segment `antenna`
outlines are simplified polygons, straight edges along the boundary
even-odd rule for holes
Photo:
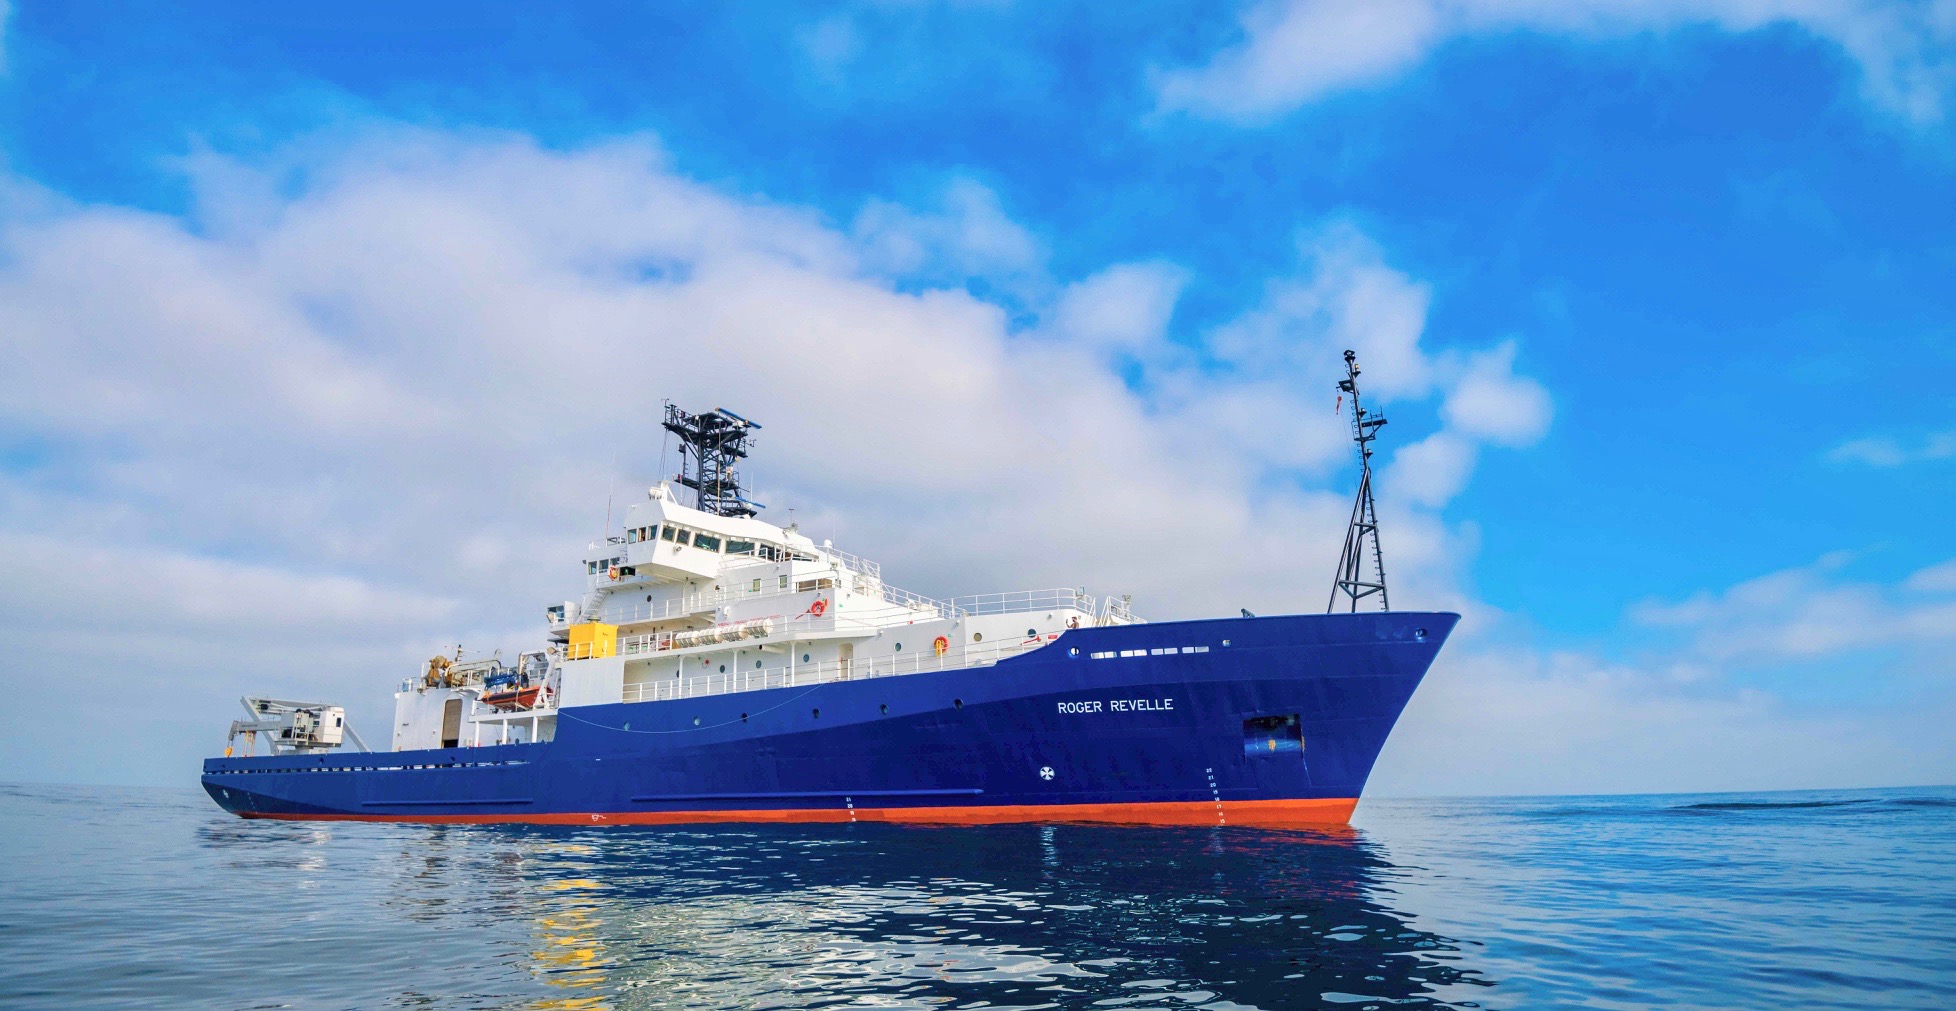
[[[744,497],[733,465],[748,454],[750,433],[763,427],[724,409],[694,415],[667,403],[664,428],[681,439],[682,474],[676,475],[677,482],[696,491],[696,509],[716,515],[734,517],[753,517],[763,506]]]
[[[1337,574],[1326,613],[1336,612],[1342,593],[1349,602],[1349,611],[1356,613],[1360,599],[1377,594],[1382,611],[1390,611],[1372,489],[1371,443],[1376,437],[1376,430],[1386,424],[1386,417],[1362,408],[1357,380],[1361,372],[1356,365],[1354,351],[1346,350],[1343,355],[1348,377],[1338,382],[1338,389],[1351,397],[1353,438],[1359,450],[1361,465],[1361,479],[1348,526]],[[1369,541],[1373,578],[1367,582],[1362,576]]]
[[[665,473],[666,459],[671,439],[671,433],[669,429],[662,440],[661,453],[657,473],[662,475]],[[664,409],[669,413],[673,404],[669,398],[662,401]]]

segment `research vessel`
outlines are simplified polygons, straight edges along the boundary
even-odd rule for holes
[[[1346,823],[1392,727],[1459,618],[1454,613],[1390,611],[1371,493],[1371,441],[1384,418],[1359,406],[1356,364],[1348,351],[1341,384],[1361,462],[1359,487],[1327,613],[1148,622],[1135,616],[1128,596],[1095,597],[1074,586],[937,599],[892,586],[876,563],[762,518],[735,472],[761,426],[725,409],[693,414],[668,404],[664,427],[681,445],[684,472],[629,505],[582,557],[582,595],[547,607],[543,647],[513,656],[437,656],[397,686],[388,751],[367,750],[338,705],[247,696],[224,757],[206,760],[201,782],[219,806],[247,818],[620,825],[730,821],[1103,822],[1304,827]]]

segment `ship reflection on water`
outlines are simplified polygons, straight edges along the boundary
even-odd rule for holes
[[[1061,1006],[1200,1007],[1475,1005],[1489,983],[1463,961],[1472,947],[1416,928],[1389,906],[1385,856],[1359,832],[1301,833],[1227,829],[1129,829],[1066,825],[944,829],[860,826],[596,832],[436,829],[405,863],[390,904],[438,918],[507,956],[507,976],[476,991],[540,1008],[798,1008],[843,1005],[1021,1008]]]

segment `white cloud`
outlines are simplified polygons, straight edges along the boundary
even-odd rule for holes
[[[1381,480],[1388,496],[1400,497],[1429,508],[1437,508],[1444,505],[1464,489],[1472,473],[1478,453],[1475,443],[1452,432],[1442,431],[1404,447],[1393,456],[1391,466]]]
[[[810,67],[818,78],[831,84],[840,83],[849,67],[861,53],[864,47],[863,35],[852,16],[838,13],[828,16],[799,32],[797,40]]]
[[[1220,361],[1178,348],[1165,332],[1184,275],[1169,263],[1113,265],[1033,302],[1042,318],[1025,332],[955,279],[898,285],[891,272],[1042,274],[1044,253],[986,190],[955,182],[938,212],[872,204],[846,235],[804,210],[742,199],[686,180],[644,139],[555,154],[520,140],[394,130],[327,154],[303,147],[267,167],[198,160],[196,223],[62,200],[14,180],[10,202],[32,210],[0,225],[0,425],[55,450],[44,466],[0,473],[0,532],[40,548],[0,553],[0,573],[31,600],[68,601],[116,570],[148,589],[119,598],[146,626],[64,640],[51,654],[31,626],[7,626],[9,644],[99,672],[105,687],[131,669],[183,680],[159,711],[180,765],[207,751],[227,716],[188,705],[293,680],[345,691],[368,726],[390,683],[453,635],[474,647],[532,645],[542,605],[575,593],[578,549],[596,530],[607,486],[638,487],[659,471],[658,402],[728,406],[767,424],[750,475],[773,514],[883,560],[897,581],[941,594],[1090,581],[1095,592],[1132,592],[1153,617],[1316,609],[1338,545],[1350,489],[1326,466],[1349,451],[1330,403],[1338,349],[1360,347],[1381,399],[1430,394],[1437,355],[1419,347],[1426,294],[1351,229],[1315,239],[1298,271],[1230,332],[1245,337]],[[1401,605],[1450,602],[1463,536],[1434,515],[1395,503],[1388,543]],[[63,737],[2,719],[9,756],[92,768]],[[333,674],[314,678],[303,650],[268,664],[264,650],[284,637],[309,641]],[[1130,388],[1109,351],[1145,361],[1150,381]]]
[[[1247,372],[1269,371],[1304,372],[1329,379],[1343,375],[1340,351],[1354,349],[1365,374],[1361,388],[1369,395],[1386,399],[1423,397],[1433,386],[1433,360],[1420,344],[1431,295],[1429,288],[1387,265],[1378,246],[1349,223],[1339,222],[1305,235],[1299,245],[1303,269],[1298,275],[1270,281],[1259,306],[1210,336],[1211,352],[1225,363]]]
[[[1871,103],[1915,124],[1940,122],[1956,78],[1956,6],[1945,0],[1622,0],[1583,4],[1544,0],[1380,0],[1362,5],[1333,0],[1262,0],[1244,10],[1241,41],[1214,55],[1206,65],[1163,73],[1158,83],[1161,106],[1247,123],[1275,117],[1326,95],[1387,80],[1413,69],[1449,40],[1521,30],[1596,40],[1701,25],[1739,34],[1778,24],[1791,25],[1840,48],[1859,68],[1862,91]]]
[[[974,180],[959,178],[945,186],[938,211],[922,212],[887,201],[870,201],[859,213],[851,230],[869,265],[880,271],[905,274],[930,274],[935,276],[1021,278],[1042,268],[1044,253],[1036,238],[1006,214],[995,192]]]
[[[1282,112],[1329,92],[1377,81],[1401,73],[1424,58],[1449,29],[1440,6],[1427,0],[1382,0],[1371,4],[1333,2],[1254,3],[1241,19],[1245,42],[1217,54],[1206,67],[1166,73],[1159,82],[1160,101],[1165,108],[1189,110],[1231,119],[1250,120]]]
[[[1918,570],[1906,580],[1905,585],[1908,589],[1919,592],[1956,592],[1956,558]]]
[[[67,676],[34,681],[0,717],[0,764],[17,776],[178,781],[218,744],[236,694],[259,689],[339,698],[376,737],[391,685],[437,648],[534,645],[542,606],[576,593],[578,549],[598,528],[606,487],[633,488],[659,469],[658,401],[745,410],[767,425],[750,473],[772,513],[883,561],[894,580],[940,594],[1090,581],[1093,592],[1130,592],[1153,618],[1318,609],[1349,506],[1349,442],[1332,406],[1340,350],[1356,347],[1381,406],[1438,396],[1445,428],[1430,434],[1403,425],[1382,520],[1396,605],[1466,610],[1474,627],[1498,621],[1461,589],[1476,532],[1437,511],[1467,481],[1479,446],[1537,438],[1549,415],[1508,348],[1432,348],[1423,343],[1428,291],[1348,225],[1311,232],[1294,273],[1271,281],[1257,304],[1201,342],[1169,339],[1181,272],[1168,264],[1112,264],[1034,304],[1040,319],[1027,330],[953,280],[937,286],[887,274],[904,263],[1042,272],[1036,240],[1010,219],[975,229],[1026,239],[978,242],[958,219],[987,203],[967,194],[943,212],[881,212],[924,247],[910,260],[886,257],[887,228],[838,233],[807,211],[744,199],[687,181],[645,140],[552,154],[521,140],[408,133],[382,135],[333,155],[297,154],[306,184],[287,196],[252,177],[290,169],[231,165],[202,194],[197,223],[64,202],[15,183],[0,247],[0,426],[52,449],[44,462],[0,474],[0,585],[7,587],[4,645]],[[1388,753],[1382,789],[1495,789],[1525,780],[1591,790],[1682,778],[1689,766],[1644,743],[1651,769],[1622,772],[1609,754],[1673,719],[1706,731],[1743,716],[1761,747],[1799,737],[1806,719],[1751,696],[1640,692],[1629,674],[1584,658],[1515,653],[1470,636],[1448,651]],[[106,741],[31,717],[69,704],[78,690],[145,733]],[[1540,775],[1528,735],[1562,736],[1556,774]],[[1904,758],[1861,755],[1844,767],[1911,769]]]
[[[1109,347],[1135,350],[1155,346],[1165,339],[1170,318],[1187,277],[1186,272],[1172,264],[1156,262],[1114,265],[1064,289],[1051,317],[1053,328],[1071,338]]]
[[[1510,446],[1533,445],[1547,432],[1552,415],[1551,400],[1546,390],[1536,381],[1513,374],[1513,364],[1518,349],[1514,341],[1507,341],[1492,349],[1469,356],[1463,375],[1452,385],[1442,406],[1442,416],[1456,429],[1487,441]]]
[[[1368,785],[1369,794],[1428,795],[1444,793],[1561,794],[1834,788],[1945,783],[1956,774],[1956,737],[1946,731],[1956,713],[1956,698],[1944,687],[1908,706],[1835,705],[1796,707],[1765,691],[1695,683],[1696,671],[1669,661],[1656,668],[1606,663],[1586,654],[1483,644],[1470,640],[1450,644],[1404,714]]]
[[[456,620],[457,602],[387,587],[339,574],[308,574],[287,568],[170,552],[149,546],[96,539],[80,541],[0,531],[0,554],[5,554],[8,578],[0,583],[0,608],[12,624],[78,632],[99,627],[112,609],[115,633],[194,632],[223,636],[234,647],[244,640],[263,644],[270,637],[292,644],[346,636],[349,629],[395,633],[408,628],[420,632]]]
[[[1883,468],[1892,468],[1914,463],[1956,459],[1956,432],[1941,432],[1927,435],[1911,446],[1889,437],[1870,437],[1851,440],[1835,447],[1826,454],[1827,461],[1838,464],[1860,464]]]
[[[1370,785],[1378,792],[1588,793],[1607,782],[1609,791],[1682,792],[1946,783],[1956,776],[1956,736],[1947,731],[1956,714],[1956,686],[1947,657],[1956,636],[1956,600],[1911,598],[1907,593],[1956,591],[1956,560],[1922,570],[1895,587],[1844,578],[1851,555],[1834,552],[1806,566],[1774,572],[1674,604],[1649,602],[1631,609],[1629,617],[1646,632],[1644,654],[1626,662],[1607,660],[1587,651],[1534,648],[1508,617],[1482,608],[1471,613],[1407,709]]]
[[[1633,618],[1648,627],[1678,629],[1690,635],[1692,651],[1712,662],[1804,660],[1858,650],[1956,641],[1956,601],[1912,600],[1876,584],[1838,580],[1832,574],[1845,559],[1833,555],[1812,565],[1778,571],[1673,604],[1646,602],[1633,610]],[[1940,574],[1926,569],[1929,575],[1917,574],[1925,582],[1933,582]]]

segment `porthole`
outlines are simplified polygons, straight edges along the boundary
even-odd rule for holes
[[[804,664],[810,662],[810,654],[804,653],[801,659]]]
[[[883,715],[887,715],[889,711],[888,705],[886,703],[879,706],[879,712]]]
[[[1417,628],[1414,633],[1415,640],[1424,641],[1428,633],[1425,628]]]
[[[763,664],[761,660],[756,660],[754,664],[755,669],[761,669]]]
[[[894,652],[901,652],[903,647],[901,642],[897,642],[894,646]]]
[[[746,723],[749,719],[749,714],[744,712],[740,716],[741,722]]]
[[[978,642],[982,641],[982,633],[978,633],[974,632],[972,638],[972,642]]]
[[[961,698],[956,698],[953,703],[955,709],[962,709],[964,704]]]
[[[1068,655],[1071,657],[1077,658],[1080,654],[1079,648],[1069,648]]]
[[[1231,645],[1231,641],[1227,639],[1221,641],[1221,646],[1227,647]]]
[[[700,726],[702,721],[700,717],[695,717],[692,722],[695,727]]]
[[[721,664],[718,669],[720,673],[725,673],[727,669],[726,664]]]
[[[820,718],[820,712],[819,708],[813,708],[811,711],[811,718]]]
[[[628,722],[623,724],[622,729],[626,731],[630,731],[632,725]]]
[[[1036,628],[1029,628],[1026,634],[1029,637],[1033,637],[1038,635]]]

